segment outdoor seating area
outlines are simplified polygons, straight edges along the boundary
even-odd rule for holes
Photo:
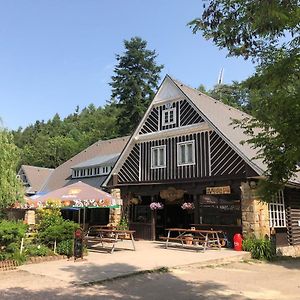
[[[116,248],[116,244],[130,239],[132,246],[132,250],[134,251],[136,250],[134,236],[135,231],[131,230],[123,230],[117,229],[113,226],[91,226],[88,230],[85,236],[85,241],[88,247],[92,249],[101,245],[101,248],[105,249],[112,254]],[[111,247],[107,248],[107,244],[111,244]]]
[[[218,249],[220,250],[222,246],[222,242],[218,234],[222,234],[222,231],[216,230],[200,230],[193,228],[189,229],[179,228],[169,228],[165,229],[168,232],[167,237],[161,236],[159,240],[165,241],[165,246],[166,250],[169,246],[179,245],[183,248],[186,248],[205,251],[208,249]]]

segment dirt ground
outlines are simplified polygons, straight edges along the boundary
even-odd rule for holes
[[[291,259],[273,263],[245,262],[219,266],[214,266],[202,268],[194,266],[180,267],[165,273],[152,273],[136,275],[121,279],[85,286],[72,285],[64,281],[46,276],[34,275],[24,271],[9,271],[0,273],[0,300],[13,299],[32,300],[41,299],[45,300],[60,299],[110,299],[114,300],[121,299],[166,299],[214,299],[223,300],[270,299],[274,300],[295,299],[300,299],[300,259]]]

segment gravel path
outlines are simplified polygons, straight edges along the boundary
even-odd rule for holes
[[[214,267],[199,268],[191,266],[174,269],[166,273],[154,273],[144,274],[88,286],[77,286],[51,277],[31,274],[25,271],[9,271],[0,273],[0,299],[32,300],[41,299],[46,300],[75,299],[109,299],[113,300],[126,299],[162,299],[167,300],[182,299],[186,300],[193,299],[244,300],[253,299],[257,300],[262,299],[279,300],[286,299],[293,300],[300,299],[300,260],[290,260],[274,264],[258,263],[236,263],[229,265]]]

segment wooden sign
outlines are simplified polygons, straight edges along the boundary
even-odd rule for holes
[[[176,189],[171,187],[165,190],[163,190],[160,192],[160,196],[161,198],[171,202],[179,199],[183,198],[185,191],[183,190]]]
[[[210,195],[225,194],[230,194],[231,192],[230,186],[222,186],[218,187],[206,187],[206,194]]]

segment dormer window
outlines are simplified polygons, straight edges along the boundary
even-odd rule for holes
[[[167,104],[169,105],[164,106],[166,107],[162,110],[162,126],[166,126],[176,124],[176,107],[173,107],[171,103]]]

